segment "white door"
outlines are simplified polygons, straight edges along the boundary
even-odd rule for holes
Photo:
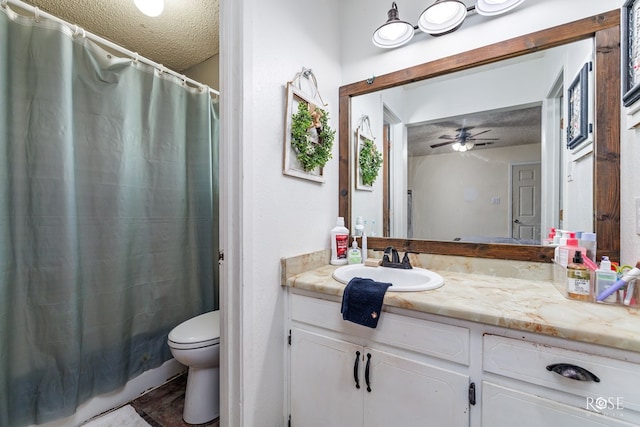
[[[469,426],[469,408],[468,397],[469,377],[461,374],[432,366],[428,364],[408,359],[389,353],[365,347],[364,422],[364,426],[388,427],[393,426],[411,427],[426,426],[439,426],[458,427]],[[367,363],[369,364],[367,385],[366,371]]]
[[[541,167],[540,163],[534,163],[522,165],[512,165],[512,237],[518,239],[540,239],[541,213]]]
[[[362,363],[363,347],[344,341],[309,332],[298,328],[292,328],[292,335],[290,369],[291,395],[291,425],[298,427],[345,427],[362,426],[363,387],[362,380]],[[360,384],[360,388],[356,388],[356,379]]]

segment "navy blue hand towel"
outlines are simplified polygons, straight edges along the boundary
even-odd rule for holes
[[[376,328],[380,315],[383,303],[384,295],[391,283],[378,282],[370,279],[356,277],[351,279],[345,288],[343,295],[341,311],[344,320],[350,321],[365,326],[372,328]]]

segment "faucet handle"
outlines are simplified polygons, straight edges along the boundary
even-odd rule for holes
[[[405,252],[401,263],[405,267],[403,268],[409,269],[413,268],[410,262],[409,258],[409,254],[414,253],[416,252],[412,252],[406,251],[408,252]]]

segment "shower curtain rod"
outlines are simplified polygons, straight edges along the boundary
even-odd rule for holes
[[[8,4],[14,5],[34,15],[36,21],[43,18],[53,21],[66,27],[71,30],[74,36],[79,35],[104,46],[128,57],[133,60],[141,62],[151,66],[163,73],[169,74],[202,90],[206,89],[212,94],[219,97],[220,92],[211,88],[204,84],[190,78],[183,74],[180,74],[162,65],[112,42],[85,30],[77,25],[67,22],[36,7],[30,5],[20,0],[0,0],[0,7],[6,8]]]

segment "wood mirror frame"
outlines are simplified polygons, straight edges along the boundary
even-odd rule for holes
[[[351,192],[354,186],[350,179],[350,168],[353,163],[349,156],[349,146],[352,140],[351,117],[350,106],[352,97],[462,70],[593,37],[595,45],[594,158],[594,182],[593,191],[595,231],[597,235],[597,256],[607,255],[613,260],[619,261],[620,253],[620,112],[621,108],[620,65],[620,10],[613,10],[608,12],[454,55],[375,77],[374,82],[362,81],[342,86],[339,91],[339,216],[344,216],[348,228],[351,220]],[[400,251],[487,258],[542,262],[553,262],[553,247],[503,244],[468,243],[441,241],[377,237],[368,239],[368,249],[382,250],[388,246],[393,246]]]

